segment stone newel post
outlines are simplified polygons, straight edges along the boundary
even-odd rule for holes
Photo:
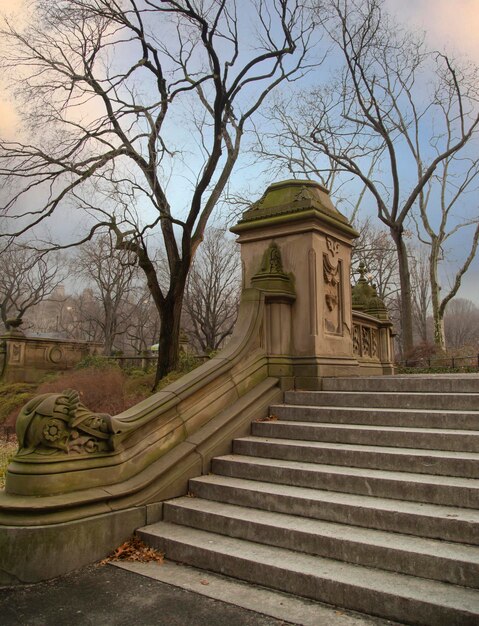
[[[238,241],[241,245],[244,287],[262,287],[268,262],[271,276],[276,265],[277,274],[283,276],[283,289],[277,289],[277,300],[268,295],[270,322],[266,348],[272,359],[272,375],[281,375],[286,385],[294,383],[292,379],[287,383],[288,375],[294,377],[297,388],[318,388],[320,376],[359,375],[358,361],[353,354],[353,331],[350,277],[351,251],[353,241],[358,235],[344,216],[335,209],[326,190],[316,182],[300,180],[290,180],[270,185],[261,199],[250,207],[232,231],[239,235]],[[271,283],[264,288],[271,293]]]

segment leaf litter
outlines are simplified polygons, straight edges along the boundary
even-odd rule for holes
[[[154,561],[161,565],[164,561],[164,554],[145,544],[139,537],[135,535],[131,538],[122,544],[103,560],[99,562],[99,565],[104,565],[110,562],[119,561],[133,561],[145,563]]]

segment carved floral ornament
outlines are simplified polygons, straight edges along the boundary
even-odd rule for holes
[[[355,323],[353,327],[353,353],[358,356],[365,358],[372,358],[374,359],[379,358],[378,334],[378,330],[374,328]]]
[[[94,413],[85,407],[80,401],[78,391],[67,389],[59,394],[50,393],[38,396],[29,401],[22,409],[17,420],[17,434],[19,449],[17,456],[21,457],[35,453],[43,455],[64,454],[88,454],[105,452],[114,450],[113,435],[121,431],[115,420],[109,414]]]
[[[326,237],[326,241],[327,253],[323,253],[323,276],[325,285],[324,288],[324,295],[326,307],[324,323],[327,331],[335,333],[341,332],[340,292],[341,275],[340,262],[338,256],[340,248],[339,242],[330,237]]]

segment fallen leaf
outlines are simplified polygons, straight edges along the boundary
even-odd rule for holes
[[[160,564],[164,562],[164,554],[145,544],[140,538],[135,535],[130,539],[122,544],[111,554],[98,564],[103,565],[109,562],[116,561],[125,560],[141,562],[147,562],[154,561]]]

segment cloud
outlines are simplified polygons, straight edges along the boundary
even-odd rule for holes
[[[9,102],[0,99],[0,137],[6,139],[14,139],[17,135],[18,116],[14,106]]]
[[[429,45],[438,49],[456,53],[465,54],[475,61],[479,56],[479,0],[386,0],[386,5],[391,12],[397,15],[400,20],[407,23],[411,27],[426,31]]]

